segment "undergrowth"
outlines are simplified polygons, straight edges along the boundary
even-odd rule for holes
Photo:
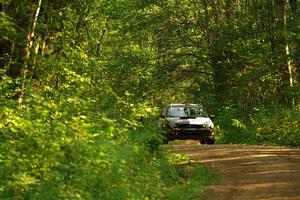
[[[290,146],[300,146],[300,107],[299,105],[294,108],[256,108],[252,113],[247,115],[243,115],[240,111],[235,109],[225,110],[222,115],[218,116],[216,120],[218,125],[217,129],[218,135],[218,142],[221,143],[247,144],[260,145]]]
[[[197,197],[201,194],[202,186],[207,180],[208,172],[201,168],[178,167],[178,162],[182,160],[161,148],[161,139],[157,133],[155,122],[150,116],[142,121],[139,120],[141,108],[136,111],[130,111],[126,118],[116,119],[110,119],[102,113],[97,113],[89,109],[96,107],[97,103],[83,101],[77,102],[75,110],[73,102],[67,100],[59,103],[36,95],[35,100],[26,103],[22,110],[15,109],[17,105],[7,100],[2,102],[0,116],[0,199],[6,200],[39,199],[51,200],[62,199],[78,200],[101,199],[179,199],[177,198],[192,199]],[[154,112],[147,107],[149,114]],[[145,117],[147,112],[143,111]]]

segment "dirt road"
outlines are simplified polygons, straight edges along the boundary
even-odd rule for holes
[[[217,173],[224,177],[222,181],[216,185],[207,186],[207,195],[206,199],[213,200],[286,200],[300,200],[300,149],[295,149],[275,147],[257,146],[225,145],[210,145],[188,144],[181,144],[177,145],[171,145],[175,153],[184,153],[186,154],[197,163],[207,166],[212,173]]]

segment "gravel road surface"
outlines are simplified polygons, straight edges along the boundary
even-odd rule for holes
[[[208,186],[206,190],[207,192],[206,199],[213,200],[300,200],[300,149],[295,149],[279,147],[257,146],[233,145],[203,145],[191,143],[181,143],[183,144],[170,145],[174,152],[187,154],[195,162],[208,167],[210,172],[220,174],[224,179],[217,184]]]

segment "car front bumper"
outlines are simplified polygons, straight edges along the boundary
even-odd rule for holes
[[[214,139],[214,133],[212,129],[208,128],[175,128],[171,129],[167,132],[166,137],[169,139],[167,140],[184,139],[192,139],[197,140],[210,139]]]

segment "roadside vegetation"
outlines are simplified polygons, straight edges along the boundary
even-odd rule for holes
[[[0,0],[0,199],[166,199],[178,196],[193,195],[201,191],[201,185],[207,181],[205,170],[186,177],[168,151],[161,148],[162,138],[158,133],[157,120],[163,106],[169,103],[202,103],[209,113],[216,115],[218,143],[237,143],[300,146],[299,70],[300,56],[299,1],[253,0],[228,1],[187,0],[183,1],[169,0],[92,0],[88,1],[76,0],[40,0],[32,1]]]
[[[59,107],[51,101],[35,96],[36,102],[27,102],[22,110],[15,110],[16,104],[6,105],[1,114],[1,136],[0,199],[117,199],[176,199],[180,197],[198,198],[209,175],[206,170],[199,171],[197,167],[179,166],[183,163],[189,159],[181,155],[171,154],[168,149],[160,147],[161,138],[157,136],[155,124],[150,120],[144,122],[144,125],[130,117],[117,120],[110,120],[105,116],[90,111],[85,103],[75,105],[67,102]],[[149,115],[156,112],[148,108]],[[74,112],[74,107],[78,108],[78,112]],[[91,108],[98,107],[94,103]],[[131,110],[133,114],[137,113]]]
[[[300,108],[290,109],[274,108],[273,110],[261,108],[261,110],[258,110],[249,118],[243,116],[237,117],[235,113],[229,111],[222,116],[217,119],[219,124],[218,135],[218,142],[228,144],[228,143],[243,144],[282,146],[300,147],[299,139],[300,141]]]

